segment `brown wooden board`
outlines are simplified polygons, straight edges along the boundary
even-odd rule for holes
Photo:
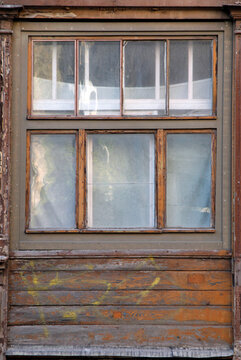
[[[240,3],[234,0],[202,0],[202,2],[195,0],[187,0],[183,1],[177,0],[132,0],[131,3],[126,0],[69,0],[38,0],[37,6],[68,6],[91,7],[158,7],[185,7],[221,7],[225,4],[231,4],[235,5]],[[36,0],[3,0],[1,5],[15,5],[36,6]]]
[[[33,270],[42,271],[75,271],[98,270],[102,271],[109,270],[128,271],[132,270],[153,271],[157,270],[164,271],[173,270],[178,271],[183,271],[187,270],[190,271],[231,271],[231,261],[228,259],[219,258],[221,259],[186,259],[170,258],[172,259],[164,258],[155,258],[150,256],[142,259],[134,258],[125,259],[121,258],[117,259],[113,258],[93,259],[86,259],[82,258],[78,259],[65,259],[61,258],[57,259],[33,259],[29,260],[23,259],[18,259],[10,260],[9,265],[11,271],[28,271],[32,272]]]
[[[10,273],[10,289],[15,290],[26,290],[30,291],[35,290],[39,291],[54,290],[110,290],[141,289],[145,290],[158,289],[171,289],[176,290],[180,289],[193,290],[231,290],[231,274],[227,272],[216,272],[218,271],[202,272],[195,271],[191,272],[185,271],[180,272],[176,271],[154,271],[150,272],[140,271],[122,271],[118,272],[108,271],[88,271],[76,272],[72,271],[58,272],[51,271],[41,272],[35,271],[31,273],[30,272]]]
[[[199,347],[215,347],[224,345],[229,346],[232,344],[232,330],[231,326],[199,326],[155,325],[149,325],[145,326],[135,325],[101,325],[57,325],[53,326],[44,324],[36,326],[19,326],[9,327],[8,340],[10,345],[28,345],[32,346],[36,345],[75,346],[117,346],[119,347],[124,346],[133,347],[148,346],[152,347],[163,346],[191,346],[192,348]]]
[[[197,305],[201,306],[208,305],[219,305],[230,306],[232,302],[231,291],[194,291],[172,290],[168,291],[158,290],[149,290],[145,291],[135,290],[118,290],[114,291],[110,290],[107,294],[105,290],[101,291],[29,291],[9,291],[9,301],[12,306],[26,306],[37,305],[41,306],[46,305],[97,305],[148,305],[165,306],[182,305]]]
[[[35,306],[13,307],[10,312],[9,325],[43,325],[41,324],[60,325],[124,325],[133,324],[140,325],[169,325],[173,324],[182,325],[194,324],[217,325],[231,325],[232,319],[232,312],[230,307],[182,307],[178,306],[174,307],[158,307],[130,306],[126,307],[122,306],[98,306],[84,306],[80,307],[74,306],[53,306],[47,307]]]

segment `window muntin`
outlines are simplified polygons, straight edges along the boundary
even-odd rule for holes
[[[93,40],[89,41],[74,39],[68,42],[60,39],[48,40],[31,39],[33,59],[32,79],[30,79],[29,96],[29,118],[53,118],[112,117],[125,118],[138,116],[143,117],[166,117],[189,116],[208,117],[216,115],[216,37],[201,39],[162,39],[134,40],[130,39],[110,40]],[[65,69],[58,59],[58,55],[64,47],[68,48],[63,56],[68,57],[68,68],[65,76]],[[45,84],[52,82],[52,91],[50,95],[50,87],[45,91]],[[55,94],[62,94],[60,100]],[[46,103],[43,97],[49,96]]]
[[[133,131],[72,131],[71,135],[65,131],[49,132],[33,130],[28,132],[29,144],[27,158],[27,217],[26,232],[47,231],[78,231],[82,232],[95,231],[146,231],[157,232],[177,230],[182,231],[214,231],[215,177],[215,141],[215,130],[183,130]],[[35,190],[36,176],[30,168],[35,166],[36,160],[40,157],[48,158],[43,160],[35,172],[38,176],[41,166],[45,167],[46,160],[50,165],[50,169],[42,180],[48,191],[44,191],[39,187]],[[51,222],[51,218],[37,222],[36,214],[41,213],[45,205],[48,209],[43,217],[55,208],[61,213],[62,223]],[[176,182],[176,193],[184,197],[181,201],[187,202],[184,217],[180,216],[181,211],[173,193],[173,178]],[[200,183],[204,183],[204,196],[198,189],[196,197],[194,187]],[[191,143],[193,148],[190,162],[185,156]],[[31,201],[37,197],[42,197],[38,205],[33,206]],[[62,139],[66,139],[66,146],[62,149],[58,147]],[[186,166],[184,182],[179,170]],[[174,197],[175,216],[170,214],[170,209],[173,204]],[[48,144],[44,152],[39,144]],[[60,164],[65,161],[62,176]],[[76,197],[74,192],[76,179],[77,192]],[[203,170],[205,166],[206,177],[203,177]],[[57,182],[54,190],[53,178]],[[182,157],[181,161],[177,158],[177,154]],[[72,149],[74,140],[76,150]],[[194,216],[195,221],[188,220]],[[174,154],[175,167],[172,160]],[[77,219],[76,227],[73,219]],[[78,165],[75,170],[75,160]],[[57,201],[53,200],[57,195]]]

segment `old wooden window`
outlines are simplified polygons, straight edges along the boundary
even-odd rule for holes
[[[30,42],[30,76],[28,113],[30,118],[60,118],[103,117],[122,118],[134,116],[158,117],[169,116],[210,116],[216,114],[216,37],[210,38],[205,37],[205,39],[194,38],[182,39],[147,39],[135,40],[126,38],[106,40],[60,39],[39,39],[33,38]]]
[[[130,23],[45,23],[35,22],[20,23],[15,25],[15,30],[19,35],[14,43],[14,51],[13,128],[13,179],[12,228],[12,244],[14,250],[77,250],[82,251],[134,250],[138,251],[168,249],[227,249],[230,245],[230,133],[231,85],[230,81],[231,57],[229,42],[232,30],[221,23]]]

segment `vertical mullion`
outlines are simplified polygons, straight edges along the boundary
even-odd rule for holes
[[[166,46],[165,63],[165,67],[166,85],[166,114],[169,115],[169,100],[170,96],[169,91],[169,73],[170,55],[170,41],[168,40],[166,40]]]
[[[166,175],[166,148],[165,143],[166,143],[164,130],[158,129],[157,134],[157,148],[156,152],[157,158],[157,228],[164,228],[165,226],[165,213],[166,193],[166,185],[165,181]]]
[[[28,85],[27,83],[28,88],[27,107],[28,116],[32,114],[33,100],[33,60],[33,42],[32,38],[29,42],[28,47]]]
[[[212,131],[211,136],[211,227],[214,228],[215,226],[215,204],[216,184],[216,135],[215,131]]]
[[[153,163],[155,158],[154,156],[153,149],[153,138],[152,141],[149,142],[149,226],[152,227],[153,227],[153,217],[155,220],[155,201],[153,198],[153,193],[155,197],[155,194],[154,188],[155,180],[155,167],[153,167]]]
[[[85,149],[86,137],[85,130],[80,129],[78,133],[78,143],[76,148],[77,154],[77,170],[76,174],[77,178],[76,180],[77,186],[77,200],[76,209],[77,225],[79,229],[81,229],[85,227],[85,211],[86,213],[85,206],[86,208],[85,199],[85,195],[86,181],[85,177],[86,173],[85,168],[86,158]]]
[[[155,48],[155,99],[158,103],[158,100],[160,100],[160,41],[156,41]]]
[[[212,67],[212,81],[213,89],[212,94],[213,92],[212,99],[212,115],[215,115],[216,113],[217,95],[217,42],[215,38],[212,43],[213,43],[213,48]]]
[[[78,116],[78,93],[79,75],[79,41],[77,40],[75,40],[75,116]]]
[[[188,44],[188,100],[192,100],[193,98],[193,41],[189,41]]]
[[[55,41],[53,42],[52,55],[52,100],[56,100],[57,88],[57,42]]]
[[[87,182],[88,186],[87,193],[87,223],[88,227],[93,227],[93,141],[92,137],[89,137],[87,143]]]
[[[29,131],[27,131],[26,146],[26,187],[25,206],[25,229],[27,229],[29,228],[30,218],[30,164],[31,166],[30,155],[31,137],[31,132]]]
[[[124,72],[124,53],[123,49],[124,43],[122,39],[120,42],[120,115],[123,116],[123,94],[124,88],[123,90],[124,82],[124,78],[123,80]]]

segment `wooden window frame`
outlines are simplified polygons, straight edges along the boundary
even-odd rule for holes
[[[64,37],[50,37],[39,37],[31,36],[29,37],[28,50],[28,78],[27,111],[27,119],[32,120],[79,120],[83,119],[90,120],[102,119],[107,120],[150,119],[179,119],[186,120],[190,119],[217,120],[217,36],[140,36],[136,37],[130,36],[109,36],[108,38],[99,36],[97,37],[84,37],[78,36]],[[212,50],[212,114],[203,116],[201,115],[195,116],[195,114],[189,116],[177,115],[169,115],[169,107],[170,103],[169,90],[169,75],[170,41],[173,40],[211,40],[213,45]],[[156,40],[164,41],[166,44],[166,73],[164,74],[166,79],[166,94],[165,99],[166,111],[166,115],[124,115],[124,88],[123,84],[124,72],[123,45],[124,41],[154,41]],[[79,43],[82,41],[96,41],[94,42],[103,41],[118,41],[120,45],[120,114],[116,115],[80,115],[78,107],[78,98],[79,94],[78,90],[79,76],[79,71],[78,67],[79,59]],[[33,114],[33,46],[34,42],[40,42],[38,41],[51,42],[63,42],[65,41],[74,42],[75,54],[75,66],[74,70],[75,76],[75,82],[74,87],[75,91],[74,104],[74,115],[39,115]]]
[[[216,131],[212,129],[178,130],[163,129],[151,130],[86,130],[81,129],[77,130],[31,130],[27,131],[27,137],[26,176],[25,229],[25,233],[173,233],[177,232],[206,233],[211,233],[215,232],[215,204],[216,182]],[[86,143],[88,134],[155,134],[155,185],[155,207],[156,227],[150,228],[116,228],[112,229],[106,228],[87,228],[87,199],[86,194],[87,190],[86,173]],[[75,206],[76,228],[67,230],[61,229],[29,229],[30,213],[30,161],[31,135],[38,135],[53,134],[75,134],[76,138],[76,195]],[[211,134],[211,226],[207,228],[184,228],[180,227],[174,228],[166,227],[165,223],[166,215],[166,156],[167,152],[166,139],[168,134]]]

